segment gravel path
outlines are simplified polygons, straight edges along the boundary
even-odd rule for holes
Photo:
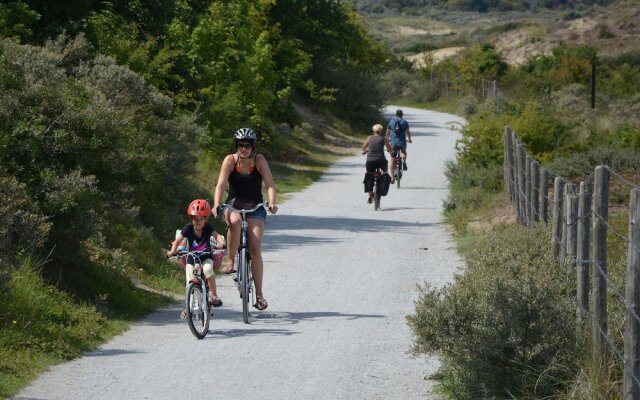
[[[278,215],[269,217],[264,247],[265,273],[265,294],[270,304],[268,310],[252,312],[250,325],[242,324],[240,299],[228,275],[219,279],[224,306],[216,310],[209,335],[199,342],[190,333],[186,323],[178,318],[180,304],[155,312],[123,334],[79,359],[54,367],[22,391],[16,398],[44,399],[171,399],[194,397],[225,399],[399,399],[437,398],[429,393],[433,383],[425,378],[437,369],[437,360],[407,355],[413,338],[404,317],[413,312],[413,303],[417,296],[416,284],[427,281],[439,287],[447,282],[462,264],[442,217],[442,200],[446,197],[447,187],[443,172],[444,161],[454,157],[454,144],[459,135],[450,129],[451,122],[462,123],[460,117],[404,107],[406,117],[410,122],[414,141],[409,147],[408,170],[402,180],[402,189],[391,188],[388,195],[382,199],[382,210],[375,212],[363,193],[364,156],[358,155],[337,161],[319,182],[292,196],[282,204]],[[187,394],[196,389],[203,392]]]

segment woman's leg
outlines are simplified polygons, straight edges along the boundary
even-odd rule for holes
[[[251,263],[253,278],[255,286],[257,298],[263,298],[262,284],[263,280],[263,261],[261,252],[262,240],[264,232],[264,220],[257,218],[247,218],[248,227],[247,228],[247,233],[250,255],[251,253]]]
[[[365,181],[367,178],[367,176],[370,176],[372,181],[373,181],[373,176],[372,178],[370,174],[371,174],[375,172],[375,166],[373,166],[373,162],[369,161],[366,161],[365,166],[367,173],[365,176]],[[371,190],[367,191],[368,195],[368,203],[372,203],[373,197],[373,182],[370,182],[369,182]]]
[[[235,258],[239,244],[240,240],[241,218],[239,214],[234,212],[226,212],[225,219],[226,217],[226,222],[229,228],[227,235],[227,249],[228,261],[227,265],[223,270],[224,273],[231,273],[235,268]]]

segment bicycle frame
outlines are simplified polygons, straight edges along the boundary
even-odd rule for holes
[[[227,203],[220,206],[221,209],[227,209],[231,211],[239,213],[241,217],[241,228],[240,241],[237,254],[237,278],[236,282],[243,305],[243,322],[249,324],[249,315],[248,311],[249,307],[249,296],[253,293],[252,286],[253,282],[251,268],[251,259],[248,247],[247,228],[248,224],[246,220],[246,215],[257,210],[262,207],[268,209],[268,202],[263,202],[250,209],[237,209]]]

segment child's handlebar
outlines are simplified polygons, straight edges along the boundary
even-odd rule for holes
[[[194,256],[200,258],[208,256],[213,256],[219,254],[224,254],[226,249],[222,249],[215,249],[211,251],[198,251],[180,250],[176,251],[172,256],[167,256],[167,258],[176,258],[186,256]]]

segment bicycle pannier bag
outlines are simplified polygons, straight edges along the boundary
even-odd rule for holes
[[[373,173],[369,172],[366,172],[365,175],[363,183],[364,183],[364,193],[368,193],[373,191],[374,182],[374,178]]]
[[[387,173],[383,173],[380,177],[380,182],[379,186],[380,190],[380,195],[385,196],[388,194],[389,189],[391,182],[391,176]]]

